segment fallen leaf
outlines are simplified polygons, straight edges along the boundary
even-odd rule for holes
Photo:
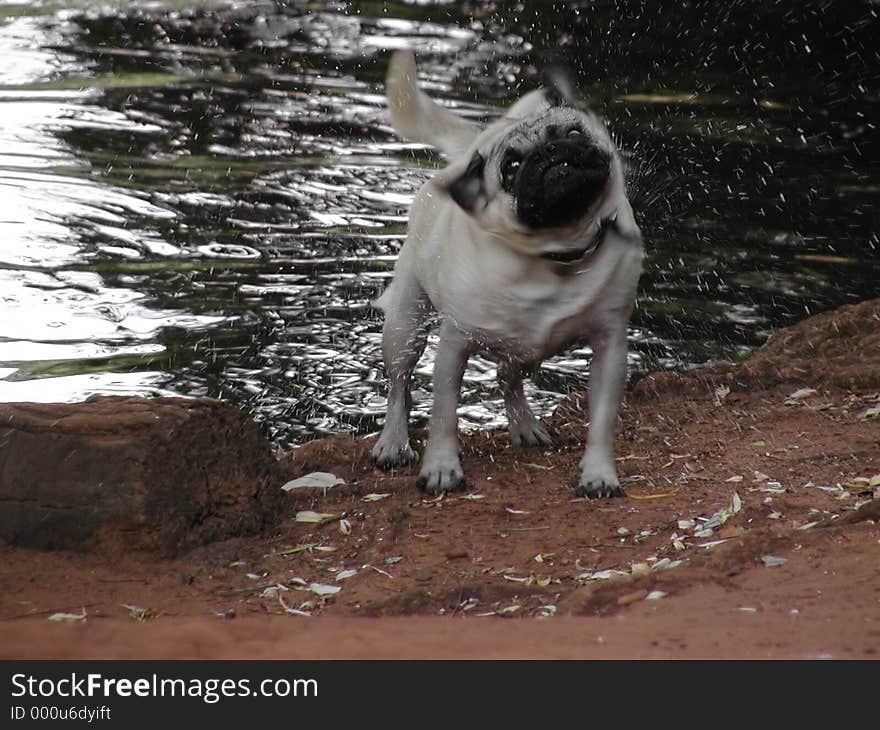
[[[652,571],[665,570],[671,569],[679,566],[682,562],[681,560],[677,560],[673,561],[669,558],[664,558],[654,563],[651,569]]]
[[[312,615],[310,612],[290,607],[284,600],[282,594],[283,593],[278,592],[277,596],[279,603],[285,612],[289,614],[294,615],[306,617],[310,617]]]
[[[509,617],[515,614],[521,609],[521,605],[517,604],[513,604],[513,605],[497,610],[495,614],[502,617]]]
[[[309,510],[297,512],[295,518],[295,522],[302,523],[309,523],[320,524],[334,520],[339,518],[339,515],[330,513],[321,513]]]
[[[314,472],[286,483],[281,488],[284,492],[289,492],[301,489],[328,489],[340,484],[345,484],[344,480],[337,477],[334,474],[325,472]]]
[[[370,493],[363,496],[362,500],[366,502],[370,502],[383,500],[391,496],[391,493]]]
[[[87,617],[86,609],[82,607],[81,613],[78,614],[61,612],[52,614],[48,618],[49,621],[62,622],[85,621]]]
[[[311,583],[309,586],[309,590],[319,596],[332,595],[341,592],[341,587],[331,585],[316,583]]]
[[[789,395],[786,400],[786,404],[794,403],[817,394],[817,390],[813,388],[800,388]]]

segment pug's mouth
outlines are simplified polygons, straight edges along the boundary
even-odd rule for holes
[[[555,263],[566,265],[570,265],[578,262],[597,251],[601,246],[607,234],[610,229],[616,227],[617,219],[617,211],[614,211],[612,214],[602,219],[596,232],[589,244],[584,247],[563,251],[555,252],[548,252],[540,254],[540,258]]]

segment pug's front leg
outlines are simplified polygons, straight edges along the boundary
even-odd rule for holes
[[[427,335],[425,324],[428,313],[428,300],[417,280],[408,269],[402,269],[396,277],[388,294],[390,300],[384,305],[386,310],[382,341],[385,369],[389,382],[389,392],[385,423],[380,436],[372,450],[372,457],[377,466],[385,470],[408,465],[416,458],[409,442],[409,418],[411,406],[410,390],[412,373],[425,348]]]
[[[470,340],[448,321],[444,321],[441,328],[433,375],[433,400],[428,442],[423,456],[418,485],[430,494],[438,495],[463,488],[465,484],[464,474],[460,462],[457,423],[457,409],[463,375],[471,349]]]
[[[589,411],[590,419],[585,452],[580,462],[579,484],[575,492],[580,496],[591,498],[626,496],[618,480],[613,450],[614,429],[626,374],[627,358],[626,320],[605,327],[592,338],[593,356],[590,368],[589,393]]]

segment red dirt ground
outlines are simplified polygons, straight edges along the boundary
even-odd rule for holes
[[[293,476],[327,470],[347,484],[291,498],[289,514],[271,534],[213,544],[169,561],[146,554],[52,553],[6,547],[0,561],[0,655],[4,658],[704,658],[876,658],[880,650],[880,304],[878,299],[819,316],[777,334],[744,365],[726,365],[694,374],[650,376],[627,395],[616,447],[628,498],[602,501],[574,499],[573,488],[583,435],[580,396],[571,397],[550,420],[558,448],[546,451],[514,448],[502,431],[464,437],[464,466],[471,484],[466,493],[428,500],[415,489],[415,467],[389,475],[373,469],[368,458],[371,440],[341,437],[312,442],[283,457]],[[83,611],[85,621],[49,622],[51,613]],[[330,515],[322,524],[295,521],[307,509]],[[324,597],[309,589],[330,585],[341,590]],[[138,621],[123,604],[144,609]]]

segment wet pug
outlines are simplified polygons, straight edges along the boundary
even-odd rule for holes
[[[470,353],[486,348],[499,359],[498,375],[514,444],[549,447],[552,438],[528,405],[523,389],[523,374],[573,342],[586,337],[592,346],[587,444],[579,466],[577,495],[589,497],[623,496],[614,462],[613,433],[626,372],[627,326],[642,266],[643,245],[626,193],[621,158],[603,123],[584,105],[566,73],[548,72],[544,87],[522,97],[501,118],[484,128],[441,107],[417,88],[415,59],[410,52],[398,52],[392,59],[386,82],[391,119],[401,137],[437,146],[451,162],[420,189],[410,210],[408,234],[396,264],[392,282],[376,303],[384,312],[383,351],[389,390],[386,422],[371,455],[381,468],[401,466],[415,460],[408,436],[411,374],[425,347],[429,316],[434,309],[442,318],[433,376],[433,401],[427,445],[420,463],[419,485],[431,495],[464,487],[457,431],[457,404],[463,375]]]

